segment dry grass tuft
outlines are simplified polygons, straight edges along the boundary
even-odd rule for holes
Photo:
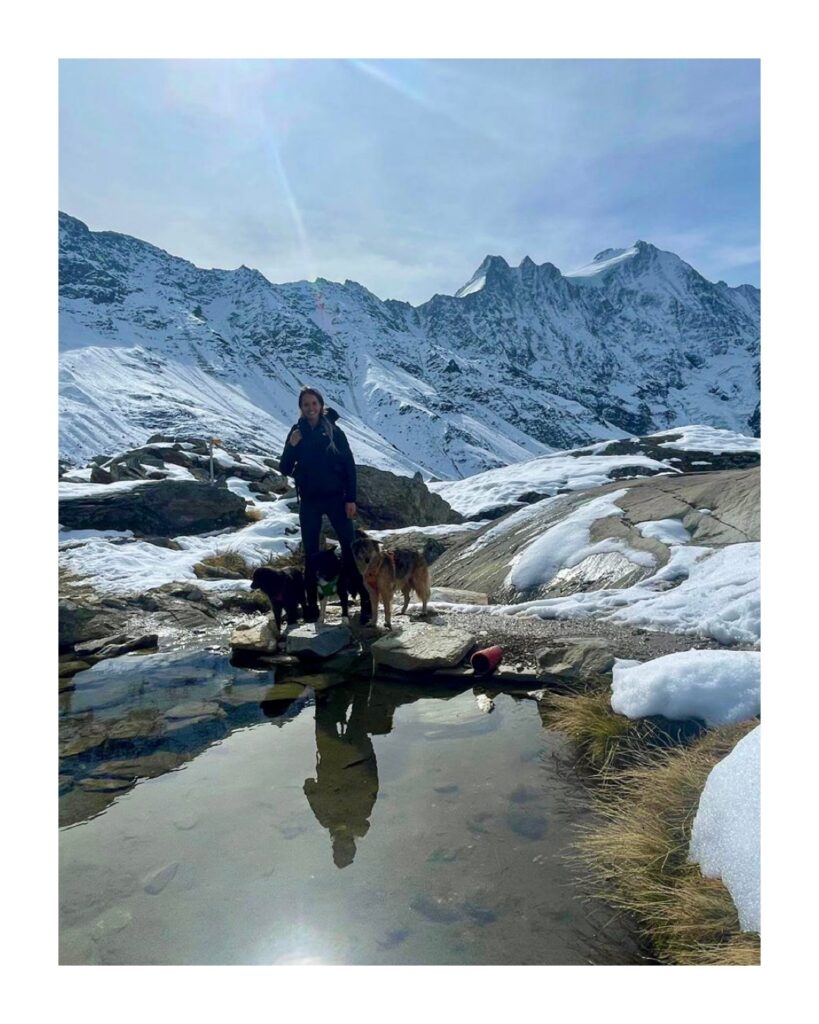
[[[260,522],[264,517],[264,512],[259,508],[255,506],[247,506],[245,510],[245,515],[249,522]]]
[[[270,558],[264,567],[276,570],[280,570],[288,568],[293,568],[304,572],[304,551],[303,546],[300,541],[292,545],[287,544],[287,551],[277,556]]]
[[[739,921],[731,896],[720,881],[703,878],[697,865],[687,863],[691,827],[705,781],[712,767],[732,750],[736,743],[758,723],[754,721],[709,731],[689,746],[671,750],[644,749],[632,766],[619,772],[607,772],[593,800],[599,823],[583,827],[576,854],[595,880],[598,895],[612,905],[636,915],[659,960],[672,964],[759,963],[759,936],[739,931]]]
[[[606,688],[577,694],[552,694],[545,696],[541,704],[541,711],[545,726],[564,732],[576,746],[583,759],[598,771],[606,771],[637,756],[637,752],[656,737],[657,730],[651,723],[641,719],[633,720],[612,711],[610,704],[610,691]]]
[[[201,563],[212,568],[219,569],[225,569],[231,572],[237,573],[241,576],[247,578],[251,578],[253,572],[253,568],[247,561],[244,556],[233,550],[229,550],[219,554],[207,556],[201,559]]]

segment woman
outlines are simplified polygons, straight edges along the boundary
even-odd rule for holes
[[[323,397],[317,389],[304,386],[299,393],[300,418],[288,435],[280,461],[280,473],[295,478],[299,501],[299,514],[302,540],[305,556],[305,585],[307,602],[306,621],[316,621],[318,617],[317,584],[315,558],[318,553],[323,515],[327,516],[341,544],[344,569],[351,590],[357,589],[361,597],[361,625],[371,619],[371,604],[350,550],[355,535],[352,520],[356,513],[356,470],[349,444],[343,431],[335,425],[339,415],[333,409],[325,408]]]

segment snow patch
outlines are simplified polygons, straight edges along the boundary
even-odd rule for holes
[[[689,850],[689,861],[698,863],[705,878],[720,878],[730,893],[738,912],[741,930],[760,932],[760,725],[754,730],[737,743],[732,752],[712,769],[704,787],[693,824]]]
[[[613,670],[611,706],[614,711],[632,719],[659,714],[674,721],[698,717],[709,727],[736,723],[758,716],[760,709],[760,655],[758,651],[694,650],[670,654],[641,664],[625,663],[618,659]]]

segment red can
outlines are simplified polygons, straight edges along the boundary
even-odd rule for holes
[[[473,654],[470,660],[473,669],[476,675],[487,675],[493,672],[497,668],[501,661],[503,656],[503,650],[501,646],[496,645],[491,647],[481,650]]]

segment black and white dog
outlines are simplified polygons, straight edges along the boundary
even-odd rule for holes
[[[315,557],[315,565],[320,609],[318,623],[324,625],[327,601],[332,595],[337,595],[341,605],[342,623],[349,624],[349,597],[357,595],[358,589],[346,570],[342,559],[334,548],[328,548],[319,552]]]

